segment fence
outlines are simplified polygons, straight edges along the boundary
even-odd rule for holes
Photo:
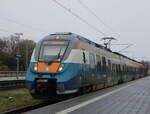
[[[6,90],[10,89],[23,88],[25,87],[25,80],[8,80],[10,81],[7,80],[5,81],[0,81],[0,90]]]
[[[17,72],[19,77],[24,77],[26,75],[26,71],[18,71],[20,72],[14,71],[0,71],[0,77],[17,77]]]

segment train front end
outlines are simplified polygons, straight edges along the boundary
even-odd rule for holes
[[[71,35],[50,35],[40,41],[35,48],[31,58],[30,66],[29,66],[26,78],[26,86],[30,91],[32,95],[39,96],[49,96],[59,94],[65,94],[77,92],[80,86],[80,81],[79,77],[81,70],[81,64],[77,63],[72,63],[71,60],[72,59],[68,60],[72,56],[71,54],[74,43],[74,41],[70,40]]]

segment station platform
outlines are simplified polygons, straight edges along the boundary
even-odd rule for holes
[[[150,77],[146,77],[140,79],[129,82],[112,87],[107,88],[81,96],[51,105],[34,110],[24,113],[27,114],[150,114]]]

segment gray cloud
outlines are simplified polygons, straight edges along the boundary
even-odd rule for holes
[[[150,21],[150,5],[149,7],[150,1],[148,0],[81,0],[89,7],[109,26],[115,30],[113,32],[106,28],[103,24],[99,23],[97,19],[83,8],[76,0],[57,0],[85,19],[91,24],[95,26],[100,30],[108,34],[108,36],[114,36],[114,37],[118,36],[116,33],[120,34],[118,41],[113,43],[131,43],[135,45],[127,50],[128,51],[127,56],[133,57],[137,59],[144,57],[150,58],[149,50],[150,24],[149,19]],[[46,35],[52,33],[62,31],[68,31],[76,33],[86,37],[89,39],[99,43],[103,43],[99,41],[103,36],[86,25],[61,8],[57,5],[51,0],[0,0],[0,29],[2,28],[11,32],[21,32],[25,33],[23,37],[37,41]],[[0,31],[0,36],[5,36],[11,34],[4,32]],[[124,47],[121,46],[114,46],[114,50],[118,50]],[[9,19],[16,21],[14,22],[7,19]]]

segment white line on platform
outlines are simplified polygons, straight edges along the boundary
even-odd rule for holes
[[[97,101],[105,97],[113,94],[117,92],[121,91],[121,90],[131,86],[135,84],[136,82],[135,83],[128,85],[124,87],[118,89],[110,92],[106,94],[99,96],[90,100],[83,102],[82,103],[69,108],[56,113],[57,114],[66,114],[76,110],[90,104],[95,102],[96,101]]]

